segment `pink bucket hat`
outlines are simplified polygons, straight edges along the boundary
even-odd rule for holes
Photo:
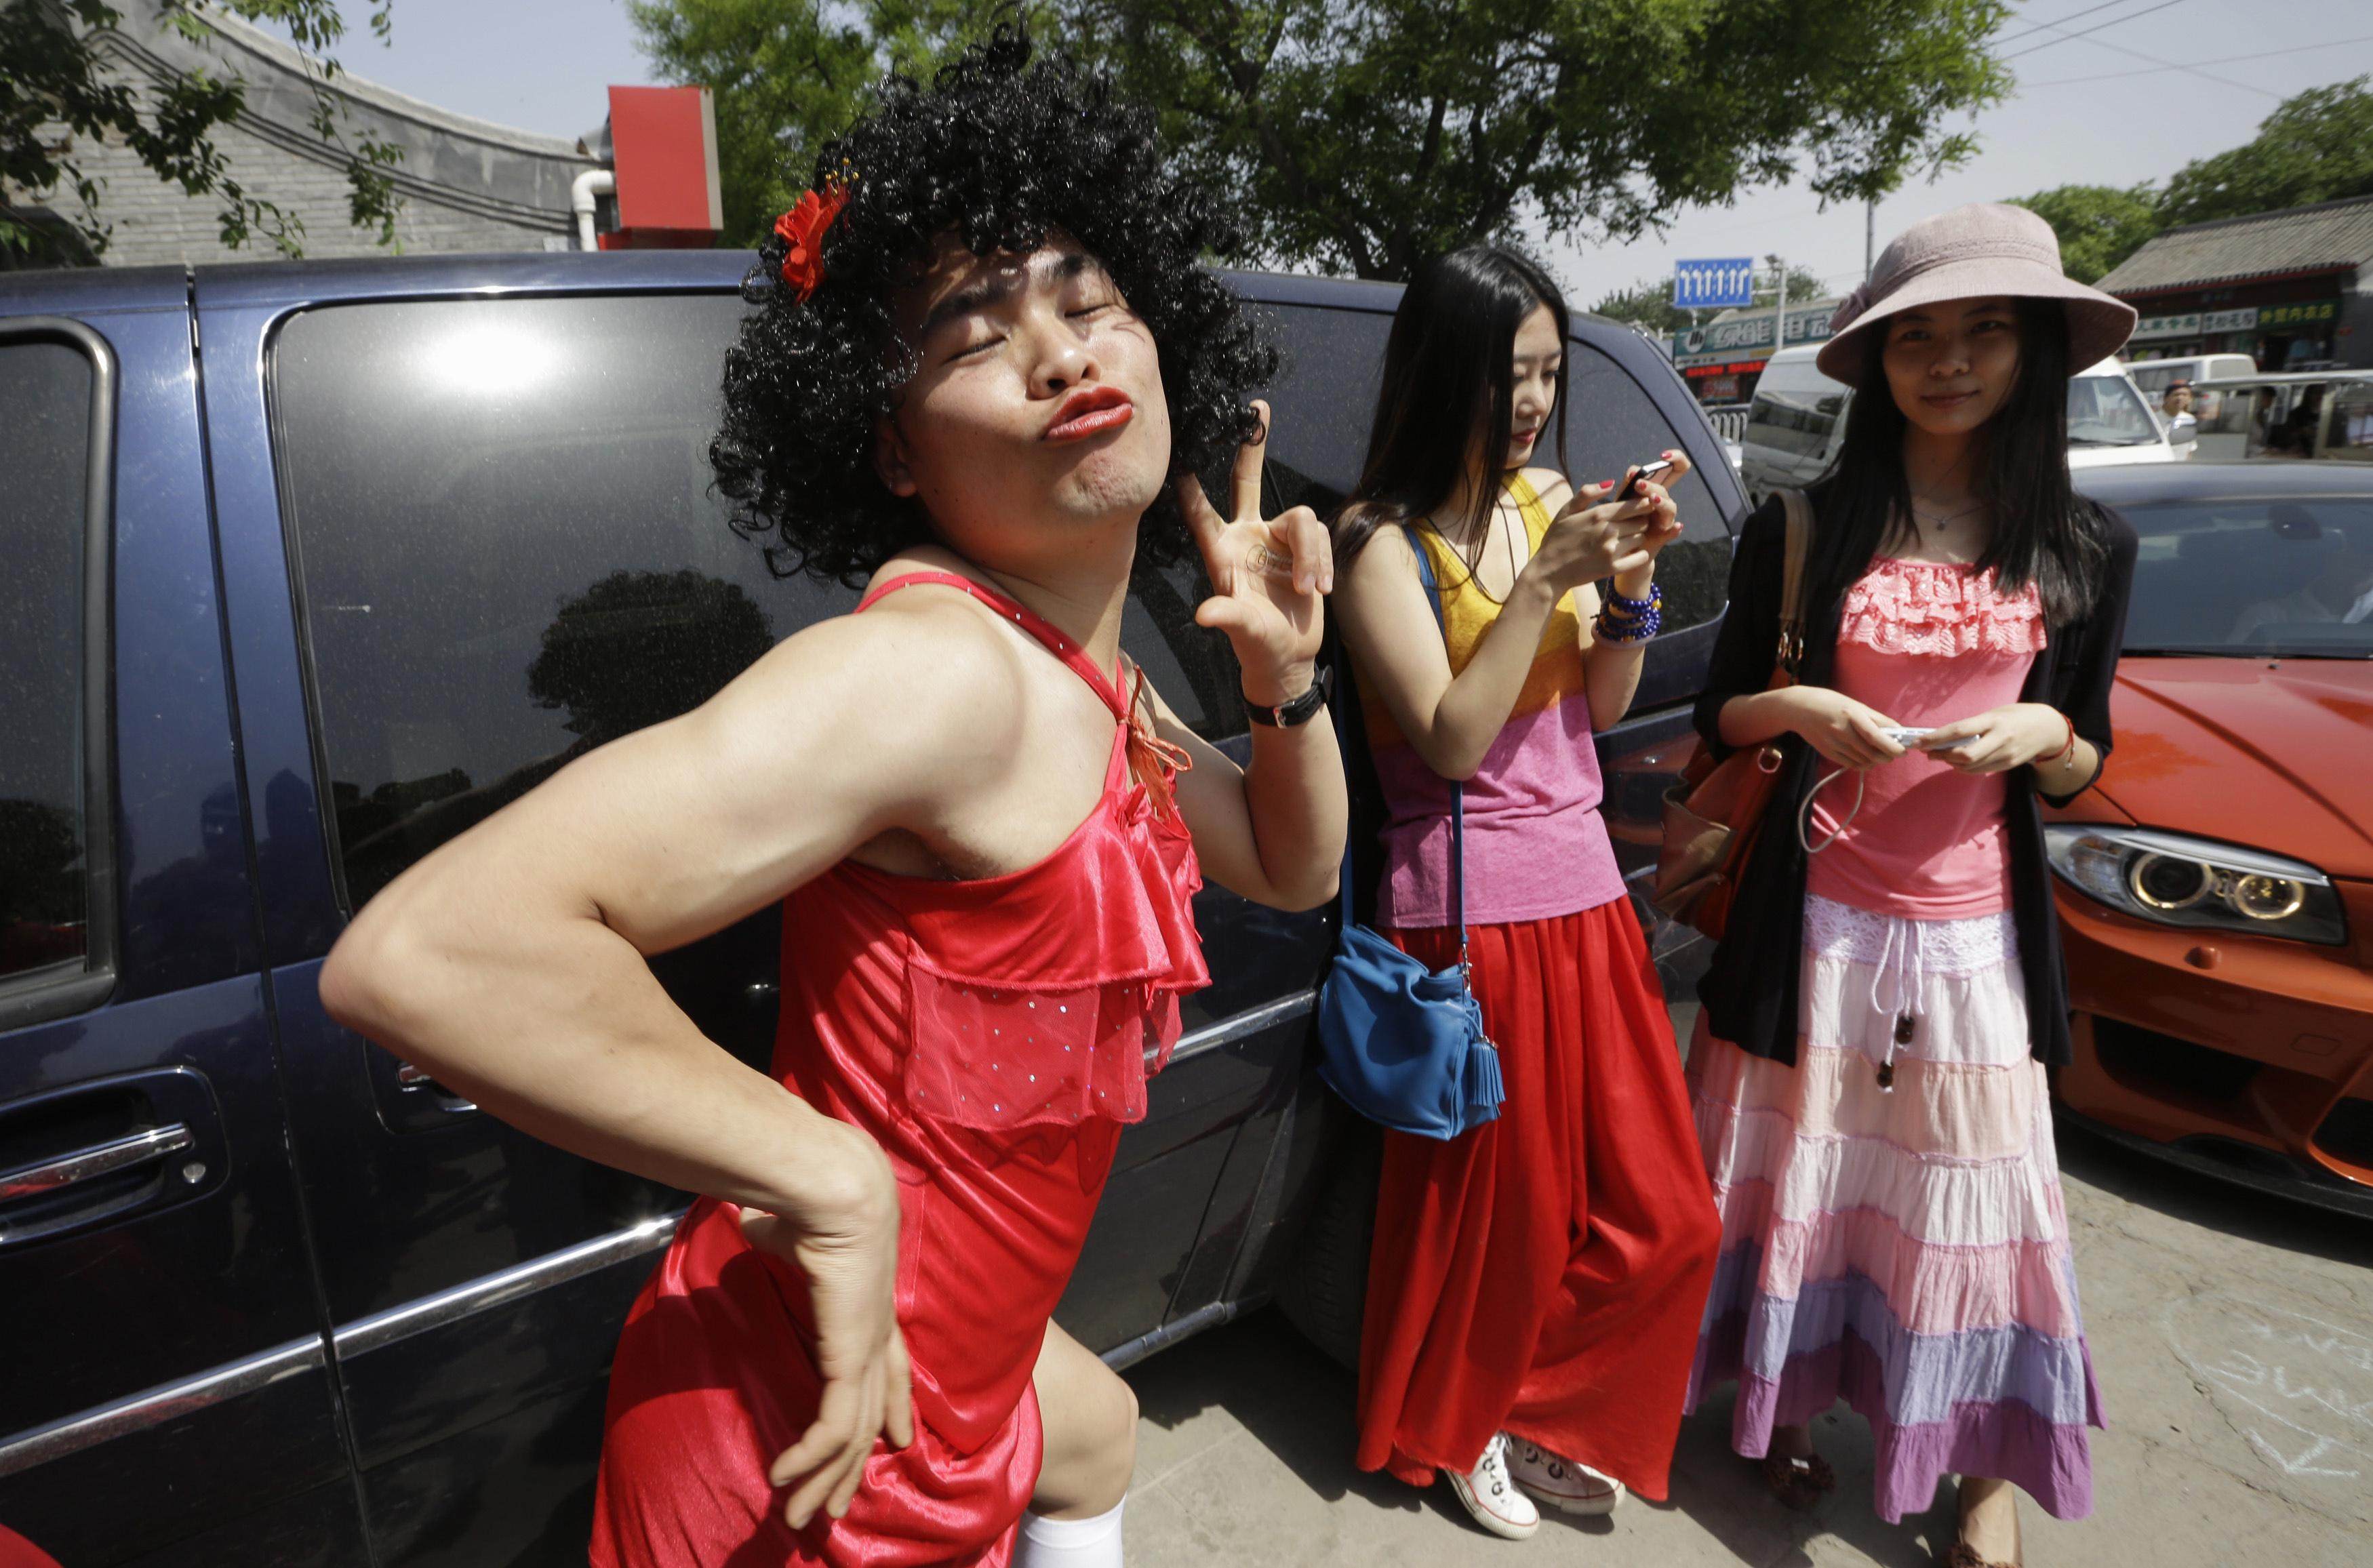
[[[2023,208],[2000,204],[1970,204],[1923,220],[1904,230],[1878,256],[1871,277],[1841,304],[1832,317],[1832,335],[1816,355],[1819,370],[1836,380],[1858,387],[1865,363],[1865,336],[1891,315],[1910,308],[1954,299],[2003,296],[2060,299],[2064,302],[2072,374],[2106,358],[2125,343],[2138,319],[2135,308],[2064,275],[2056,234],[2041,217]]]

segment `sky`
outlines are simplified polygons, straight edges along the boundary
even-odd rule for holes
[[[2015,96],[1975,118],[1979,155],[1933,183],[1912,183],[1877,206],[1877,244],[1917,218],[1963,202],[2004,199],[2069,182],[2122,185],[2166,178],[2186,162],[2245,142],[2281,99],[2309,87],[2373,72],[2373,5],[2349,0],[2026,0],[1998,34],[1995,49],[2019,77]],[[345,69],[453,111],[571,139],[597,126],[606,112],[605,87],[652,81],[621,0],[394,0],[392,47],[383,48],[359,28],[360,0],[346,6],[359,27],[340,55]],[[1675,259],[1782,253],[1843,292],[1862,279],[1865,217],[1860,205],[1822,212],[1818,196],[1798,186],[1748,192],[1728,207],[1682,209],[1666,232],[1619,246],[1591,236],[1549,240],[1539,247],[1577,306],[1644,277],[1669,278]]]

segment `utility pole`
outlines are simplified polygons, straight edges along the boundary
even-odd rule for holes
[[[1777,292],[1772,353],[1774,357],[1784,346],[1785,315],[1787,301],[1787,277],[1784,261],[1779,254],[1767,254],[1767,262],[1772,266],[1776,281]]]
[[[1875,266],[1875,239],[1876,198],[1869,198],[1865,204],[1865,262],[1864,282],[1868,283]]]

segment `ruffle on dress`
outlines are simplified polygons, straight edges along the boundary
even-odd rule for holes
[[[910,1049],[904,1071],[904,1098],[915,1116],[979,1130],[1075,1125],[1092,1117],[1135,1123],[1147,1115],[1147,1079],[1163,1067],[1181,1033],[1180,997],[1210,983],[1192,917],[1192,898],[1202,883],[1184,824],[1141,782],[1111,793],[1058,853],[1072,860],[1070,874],[1056,882],[1021,872],[1006,877],[905,888],[912,948],[906,966]],[[987,904],[997,906],[998,919],[981,918]]]
[[[2045,649],[2046,634],[2039,591],[2031,581],[2017,595],[2000,592],[1993,570],[1979,571],[1966,565],[1881,557],[1847,591],[1842,608],[1839,638],[1884,653],[1951,658],[1980,651],[2009,656],[2031,655]]]

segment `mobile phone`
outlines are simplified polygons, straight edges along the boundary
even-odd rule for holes
[[[1669,460],[1660,458],[1641,466],[1626,480],[1619,483],[1599,504],[1619,504],[1638,497],[1641,483],[1655,480],[1673,466]]]
[[[1897,726],[1885,728],[1880,731],[1892,743],[1908,749],[1917,749],[1933,731],[1928,728]]]

